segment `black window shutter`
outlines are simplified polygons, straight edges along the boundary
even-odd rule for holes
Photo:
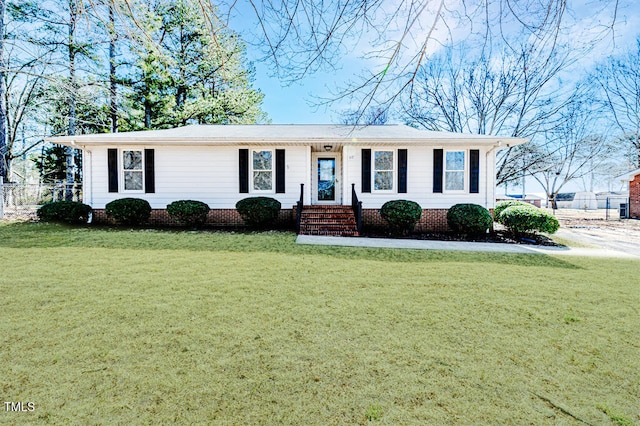
[[[407,149],[398,149],[398,193],[407,193]]]
[[[108,149],[108,192],[113,193],[118,193],[118,149]]]
[[[362,179],[361,186],[361,191],[364,193],[371,193],[371,149],[362,149],[361,153],[362,158],[361,179]]]
[[[285,193],[285,149],[276,149],[276,157],[275,161],[276,169],[275,183],[276,185],[276,193]]]
[[[239,149],[239,193],[249,193],[249,149]]]
[[[472,149],[469,156],[470,160],[470,193],[479,193],[479,150],[475,149]]]
[[[155,153],[154,149],[144,149],[144,157],[145,165],[144,163],[145,177],[145,193],[155,193]]]
[[[433,154],[433,193],[443,193],[443,149],[434,149]]]

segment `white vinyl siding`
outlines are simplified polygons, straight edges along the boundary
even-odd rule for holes
[[[361,192],[361,149],[370,147],[362,146],[348,146],[344,148],[343,158],[345,174],[343,181],[345,194],[350,194],[352,182],[354,183],[359,200],[363,202],[363,208],[370,209],[379,209],[388,200],[403,199],[415,201],[424,209],[445,209],[459,203],[474,203],[490,208],[494,207],[495,192],[494,188],[495,178],[495,151],[489,151],[490,148],[479,146],[467,146],[463,149],[449,150],[450,151],[465,151],[465,189],[468,189],[468,166],[466,166],[468,149],[480,149],[480,170],[479,193],[471,194],[466,191],[446,191],[442,193],[433,193],[433,150],[442,146],[421,146],[407,145],[398,148],[408,148],[407,163],[407,193],[398,194],[394,192],[374,191],[372,181],[372,193],[365,193]],[[372,158],[374,150],[386,150],[386,148],[372,147]],[[345,205],[351,201],[350,197],[346,196],[344,201]]]
[[[155,193],[151,194],[141,193],[138,197],[148,200],[154,209],[164,209],[172,201],[191,199],[206,202],[211,208],[234,209],[236,202],[251,195],[239,193],[239,179],[238,146],[231,146],[206,147],[154,146],[155,152]],[[283,209],[290,209],[297,201],[300,195],[300,184],[305,183],[305,191],[310,189],[310,169],[309,147],[301,146],[272,146],[265,150],[286,149],[286,170],[285,193],[280,194],[273,193],[269,195],[281,202]],[[108,193],[107,147],[91,148],[91,157],[93,173],[92,192],[92,207],[100,209],[114,199],[123,198],[123,193]],[[275,170],[275,155],[272,166]],[[272,182],[275,186],[275,171]]]
[[[238,145],[224,146],[152,146],[155,150],[155,194],[142,193],[138,196],[148,200],[154,209],[162,209],[175,200],[193,199],[205,202],[213,209],[234,209],[237,201],[252,195],[239,193],[239,182]],[[339,183],[343,205],[351,202],[351,183],[355,184],[356,192],[365,209],[378,209],[387,201],[401,198],[417,202],[424,208],[448,208],[457,203],[476,203],[492,209],[495,204],[495,151],[491,151],[489,147],[465,145],[450,151],[480,149],[480,170],[479,193],[456,192],[432,193],[433,177],[433,149],[442,145],[397,146],[408,149],[407,166],[407,193],[399,194],[387,191],[374,191],[370,193],[361,193],[361,148],[371,148],[373,161],[373,151],[397,151],[389,146],[370,147],[356,144],[344,146],[337,175],[343,177]],[[304,184],[305,203],[311,202],[313,153],[310,146],[280,146],[276,144],[253,149],[268,150],[286,149],[286,168],[285,193],[273,193],[269,195],[281,202],[283,210],[293,208],[300,195],[300,183]],[[91,177],[85,177],[87,201],[96,209],[104,208],[105,204],[124,195],[108,192],[107,153],[108,146],[90,148],[85,167],[92,170]],[[394,170],[394,189],[397,189],[397,170]],[[397,168],[397,154],[394,154],[394,168]],[[143,147],[136,147],[132,149],[144,151]],[[251,163],[251,148],[248,156]],[[272,168],[275,170],[275,157]]]

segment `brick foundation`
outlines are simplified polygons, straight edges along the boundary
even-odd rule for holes
[[[245,225],[241,217],[235,209],[211,209],[208,215],[206,225],[210,227],[235,228],[244,227]],[[165,209],[152,209],[151,216],[147,225],[165,227],[180,226],[172,220]],[[282,209],[275,225],[276,228],[287,229],[293,229],[295,225],[295,216],[292,209]],[[114,225],[115,223],[106,216],[104,209],[94,209],[92,223],[103,225]]]
[[[629,182],[629,204],[629,215],[631,218],[640,219],[640,173],[634,177],[634,179]]]
[[[421,219],[416,226],[415,230],[419,232],[430,232],[428,231],[440,232],[449,230],[446,217],[448,209],[424,209]],[[207,219],[206,226],[222,228],[238,228],[246,226],[242,219],[235,209],[212,209],[209,213]],[[363,209],[363,226],[366,232],[366,228],[384,228],[389,227],[387,223],[381,216],[378,209]],[[165,209],[153,209],[151,215],[148,225],[164,227],[179,226],[178,224],[172,221]],[[285,209],[281,210],[280,215],[275,225],[276,228],[283,229],[295,229],[296,210],[295,206],[291,209]],[[113,221],[107,218],[104,209],[95,209],[93,212],[93,218],[92,223],[100,225],[115,225]]]
[[[422,215],[416,226],[415,230],[419,232],[428,232],[430,231],[437,232],[449,231],[446,216],[448,209],[423,209]],[[378,209],[363,209],[363,225],[365,232],[367,228],[384,228],[389,227],[387,223],[381,216]]]

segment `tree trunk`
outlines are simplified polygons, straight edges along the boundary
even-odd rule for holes
[[[144,104],[145,112],[144,121],[144,125],[146,129],[150,129],[151,127],[151,117],[152,109],[150,101],[147,99],[145,99]]]
[[[109,51],[109,66],[110,96],[110,108],[111,130],[112,133],[117,133],[118,129],[117,102],[117,88],[115,55],[116,45],[115,21],[113,4],[109,3],[109,26],[110,24],[109,32],[110,36]]]
[[[4,45],[4,27],[5,5],[5,0],[0,0],[0,178],[6,179],[8,176],[8,165],[6,147],[6,120],[5,97],[6,93],[5,76]]]
[[[75,63],[75,33],[77,13],[75,0],[69,0],[69,9],[70,17],[68,31],[68,51],[69,69],[68,106],[69,110],[68,125],[68,135],[73,137],[76,133],[76,86]],[[74,149],[71,147],[66,147],[66,180],[65,199],[69,201],[73,200],[73,189],[75,181],[75,166]]]

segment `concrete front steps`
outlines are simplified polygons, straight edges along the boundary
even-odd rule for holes
[[[359,236],[357,229],[356,219],[351,206],[333,205],[315,205],[311,206],[304,206],[301,214],[300,229],[299,234],[304,235],[335,236]]]

